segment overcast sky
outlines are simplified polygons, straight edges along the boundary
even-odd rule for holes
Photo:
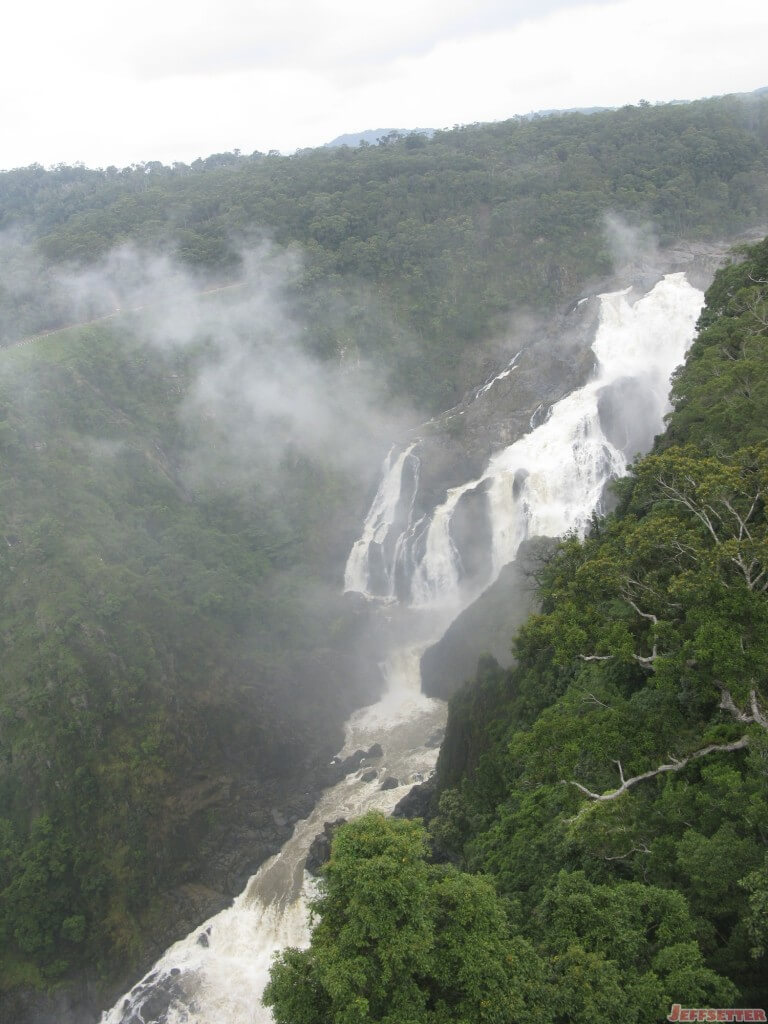
[[[508,0],[117,0],[29,0],[5,5],[0,44],[0,167],[82,161],[91,166],[123,165],[146,160],[183,161],[237,148],[244,152],[293,149],[322,144],[340,134],[372,128],[446,127],[458,123],[503,119],[530,110],[695,98],[768,86],[768,0]]]

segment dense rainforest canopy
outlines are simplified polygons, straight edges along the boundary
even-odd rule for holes
[[[329,365],[369,376],[383,405],[406,400],[421,417],[450,405],[473,382],[489,340],[505,336],[513,314],[551,313],[652,243],[728,237],[768,217],[768,98],[733,98],[471,126],[359,148],[309,151],[292,156],[223,154],[186,166],[24,168],[0,174],[0,625],[0,991],[22,983],[46,985],[87,964],[108,974],[137,960],[161,891],[199,876],[210,838],[237,801],[245,778],[260,786],[280,772],[311,773],[347,712],[369,693],[351,651],[352,616],[336,599],[343,560],[383,449],[378,435],[367,475],[289,442],[275,458],[228,461],[231,422],[218,421],[189,399],[231,320],[231,304],[251,296],[259,253],[279,251],[294,268],[279,283],[295,329],[294,346],[318,372]],[[624,517],[599,528],[587,546],[568,545],[544,578],[546,616],[525,629],[513,677],[489,668],[484,684],[465,697],[464,729],[477,727],[489,754],[482,763],[460,764],[456,725],[442,761],[441,842],[461,864],[498,876],[501,905],[485,882],[477,890],[498,923],[493,942],[504,943],[537,902],[552,871],[583,870],[583,886],[611,886],[618,876],[666,888],[679,878],[699,879],[697,834],[727,858],[710,809],[695,834],[628,823],[619,844],[608,819],[648,800],[666,778],[672,817],[686,773],[655,779],[565,825],[585,799],[571,781],[595,790],[613,784],[613,757],[629,776],[702,744],[740,740],[738,720],[711,703],[718,679],[739,713],[750,714],[750,677],[759,671],[760,594],[747,586],[754,559],[741,536],[704,534],[681,502],[660,506],[658,524],[644,513],[663,480],[683,488],[688,459],[709,458],[691,505],[722,491],[742,518],[763,471],[764,380],[759,331],[742,333],[739,266],[718,279],[705,333],[679,386],[671,450],[623,496]],[[692,967],[751,989],[750,959],[740,974],[731,965],[761,940],[752,936],[764,890],[761,861],[750,853],[749,869],[725,884],[723,922],[703,907],[705,881],[691,881],[680,916]],[[237,284],[219,296],[222,326],[177,349],[126,312],[146,300],[126,271],[154,260],[185,274],[185,291]],[[621,591],[626,556],[639,574],[655,559],[643,545],[680,525],[692,561],[654,583],[653,600]],[[759,798],[751,791],[732,799],[725,774],[689,798],[727,807],[738,842],[751,842],[737,807],[748,804],[759,830]],[[246,350],[282,351],[285,337],[262,308],[244,333]],[[476,883],[418,867],[439,908]],[[691,771],[736,772],[758,755],[758,740],[738,753],[702,759]],[[578,764],[582,729],[600,728],[608,715],[616,742]],[[582,563],[597,605],[558,606]],[[609,214],[649,244],[621,253],[621,230],[605,230]],[[503,823],[520,814],[530,839],[505,844]],[[663,870],[635,850],[664,834]],[[42,331],[104,316],[109,319],[17,345]],[[570,700],[579,710],[570,734],[559,717]],[[553,744],[563,751],[561,766],[535,759]],[[594,705],[570,684],[589,676]],[[682,666],[682,695],[675,696],[675,666]],[[598,577],[595,558],[610,567],[603,585]],[[762,300],[748,295],[758,327]],[[604,858],[588,846],[605,834]],[[539,949],[532,932],[518,948]]]
[[[716,276],[687,362],[675,377],[669,430],[618,486],[618,510],[594,525],[588,540],[566,539],[541,571],[542,610],[528,621],[515,641],[517,665],[506,672],[489,658],[451,705],[448,731],[438,763],[439,805],[426,836],[421,824],[368,816],[339,830],[326,871],[311,948],[280,955],[266,996],[280,1024],[519,1021],[593,1024],[663,1020],[675,1002],[690,1006],[764,1006],[768,993],[768,688],[768,238]]]
[[[254,452],[251,472],[226,480],[220,426],[183,403],[201,353],[162,354],[127,331],[101,327],[58,336],[0,355],[0,573],[3,656],[0,668],[0,979],[44,981],[77,964],[135,957],[148,922],[139,920],[160,888],[197,877],[205,839],[247,779],[290,778],[332,754],[339,724],[365,693],[365,673],[350,652],[349,617],[327,578],[336,539],[324,515],[343,501],[349,481],[337,468],[320,466],[288,447],[268,466]]]
[[[123,243],[172,254],[207,281],[231,281],[243,272],[243,253],[266,237],[280,246],[300,246],[304,268],[294,299],[328,321],[311,341],[326,355],[357,353],[375,359],[397,395],[408,395],[425,413],[452,405],[466,386],[475,347],[506,327],[510,310],[547,310],[573,299],[588,280],[605,277],[615,262],[638,257],[637,240],[623,253],[621,236],[608,237],[604,218],[609,214],[656,235],[660,242],[727,237],[768,219],[768,96],[755,95],[662,106],[639,105],[618,110],[465,126],[425,136],[388,137],[376,146],[301,151],[294,156],[221,154],[188,165],[145,164],[128,168],[30,167],[0,174],[0,262],[0,337],[7,342],[67,319],[71,297],[56,275],[62,267],[89,266]]]

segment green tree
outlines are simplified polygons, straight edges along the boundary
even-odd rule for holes
[[[286,950],[277,957],[263,1001],[273,1009],[278,1024],[486,1024],[504,1024],[523,1019],[545,1022],[550,1018],[543,1011],[534,1009],[535,996],[543,990],[543,967],[527,942],[511,938],[503,907],[488,880],[458,872],[455,868],[428,864],[424,830],[418,822],[389,820],[374,812],[339,829],[325,873],[322,896],[312,905],[317,921],[309,950]]]

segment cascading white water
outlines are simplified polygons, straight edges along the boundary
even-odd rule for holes
[[[287,945],[306,946],[310,936],[307,906],[315,885],[303,868],[308,848],[325,821],[356,816],[374,807],[388,813],[413,784],[432,773],[438,752],[429,739],[445,723],[445,705],[421,695],[419,661],[424,648],[438,639],[451,620],[473,596],[462,584],[460,555],[451,536],[451,519],[463,495],[484,484],[491,527],[492,569],[486,584],[511,560],[525,536],[583,530],[600,502],[606,481],[625,472],[628,453],[608,439],[600,413],[601,395],[624,379],[637,383],[644,395],[643,414],[651,435],[662,428],[671,374],[689,346],[704,296],[678,274],[669,276],[635,304],[627,291],[601,296],[601,319],[593,347],[599,366],[594,379],[556,404],[543,424],[533,427],[539,410],[531,418],[531,432],[493,457],[482,477],[453,490],[431,516],[411,524],[417,484],[416,442],[399,451],[393,448],[384,464],[382,480],[358,541],[351,552],[345,575],[346,589],[394,599],[397,571],[409,572],[411,603],[404,632],[410,639],[393,650],[381,668],[388,687],[381,701],[354,714],[348,723],[342,756],[379,742],[384,751],[374,782],[364,782],[362,769],[325,791],[309,818],[300,822],[280,852],[262,866],[233,905],[170,948],[147,976],[102,1017],[102,1024],[261,1024],[273,1018],[260,1002],[273,952]],[[631,405],[620,405],[613,433],[632,438]],[[379,789],[385,775],[398,779],[397,788]],[[513,369],[515,359],[489,385]]]
[[[382,469],[381,481],[363,526],[362,535],[352,548],[345,571],[345,591],[364,591],[371,585],[373,551],[382,551],[397,522],[399,513],[403,516],[405,524],[410,521],[416,492],[418,461],[411,455],[418,442],[414,442],[397,453],[397,446],[393,446],[385,459]],[[377,590],[378,596],[395,597],[395,574],[393,570],[398,556],[394,553],[388,559],[385,553],[380,560],[383,566],[383,577]],[[403,502],[403,476],[410,459],[414,464],[414,477],[410,491],[410,500],[406,499],[406,508],[400,509]]]
[[[681,273],[668,275],[636,303],[630,301],[629,290],[601,295],[600,323],[592,348],[599,365],[592,380],[557,403],[543,423],[536,426],[534,413],[531,432],[492,457],[482,476],[450,490],[443,504],[433,510],[424,538],[424,523],[408,525],[391,552],[403,563],[387,568],[391,576],[406,565],[410,571],[410,599],[414,607],[459,607],[491,583],[504,565],[513,559],[521,542],[529,536],[560,536],[571,530],[582,534],[600,503],[608,481],[625,473],[634,451],[625,451],[608,437],[601,419],[600,399],[623,381],[631,381],[644,400],[634,413],[642,418],[647,436],[662,431],[672,371],[682,362],[692,337],[704,296]],[[462,563],[452,532],[453,517],[463,496],[482,487],[486,495],[491,541],[491,570],[480,580],[465,581]],[[626,439],[633,435],[632,407],[624,408],[615,427],[623,428]],[[356,575],[356,588],[367,593],[369,584],[364,574]]]

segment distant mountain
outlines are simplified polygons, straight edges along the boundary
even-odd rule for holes
[[[381,139],[393,134],[403,136],[414,134],[423,134],[431,137],[434,133],[434,129],[423,129],[419,128],[413,129],[386,128],[380,129],[367,130],[357,133],[350,133],[341,135],[324,145],[328,148],[347,146],[351,148],[356,148],[362,143],[373,145],[377,144]]]
[[[413,134],[423,134],[430,138],[434,135],[434,129],[417,128],[413,129],[385,128],[387,129],[371,129],[356,133],[343,134],[324,144],[324,148],[345,147],[356,148],[362,143],[374,145],[387,136],[392,135],[406,136]],[[616,110],[617,107],[591,106],[589,107],[561,108],[548,108],[529,112],[521,116],[526,120],[531,121],[541,118],[558,117],[576,113],[588,115]],[[745,93],[734,94],[740,96],[758,96],[768,93],[768,86]],[[656,102],[655,106],[685,105],[694,101],[688,100],[673,100],[665,104]],[[640,105],[645,105],[643,100]]]
[[[592,114],[617,109],[613,107],[594,106],[594,107],[558,109],[555,108],[532,111],[522,116],[528,120],[532,120],[539,117],[562,116],[573,113]]]

